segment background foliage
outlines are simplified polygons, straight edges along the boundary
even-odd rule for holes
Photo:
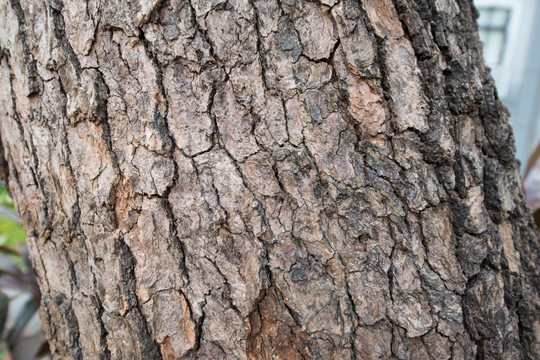
[[[4,184],[0,181],[0,336],[0,359],[35,359],[47,357],[47,344],[38,319],[36,315],[40,300],[40,292],[29,262],[25,242],[25,232],[18,222],[13,202],[6,189]]]
[[[19,244],[24,243],[25,239],[25,233],[22,227],[16,222],[6,218],[7,217],[0,216],[0,246],[8,247],[16,250]],[[0,205],[15,212],[15,210],[13,202],[6,189],[4,184],[0,182]]]

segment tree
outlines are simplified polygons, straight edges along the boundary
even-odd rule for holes
[[[34,1],[1,0],[1,168],[27,232],[31,258],[43,292],[41,316],[55,358],[92,359],[430,359],[538,359],[539,284],[538,247],[534,226],[520,189],[511,128],[481,55],[473,5],[467,0],[318,0],[263,0]]]

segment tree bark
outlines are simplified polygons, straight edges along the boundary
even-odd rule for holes
[[[40,313],[54,358],[97,359],[539,359],[539,249],[532,219],[521,192],[508,113],[499,101],[489,71],[482,61],[473,5],[468,0],[212,0],[79,1],[75,0],[0,0],[0,47],[0,169],[17,205],[43,295]]]

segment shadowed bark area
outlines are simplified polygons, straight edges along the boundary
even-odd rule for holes
[[[115,1],[86,0],[0,0],[0,173],[7,182],[28,235],[30,254],[44,294],[40,313],[55,359],[538,359],[539,352],[539,250],[532,218],[521,193],[510,123],[482,59],[473,6],[467,0],[161,0]]]

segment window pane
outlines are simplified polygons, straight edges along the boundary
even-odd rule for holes
[[[479,8],[479,13],[480,15],[478,19],[478,24],[480,28],[482,28],[490,25],[491,21],[492,13],[492,9],[490,8]]]
[[[484,49],[484,55],[486,62],[490,65],[494,65],[499,64],[502,60],[505,43],[505,31],[499,31],[491,30],[489,32],[488,41],[485,42]]]
[[[507,24],[509,16],[509,9],[501,8],[494,9],[492,13],[491,22],[491,26],[501,28],[505,28]]]
[[[480,39],[483,41],[484,45],[483,51],[486,62],[489,66],[494,66],[500,64],[503,60],[506,44],[507,30],[511,12],[511,9],[503,7],[492,7],[479,8],[480,16],[478,20]]]

